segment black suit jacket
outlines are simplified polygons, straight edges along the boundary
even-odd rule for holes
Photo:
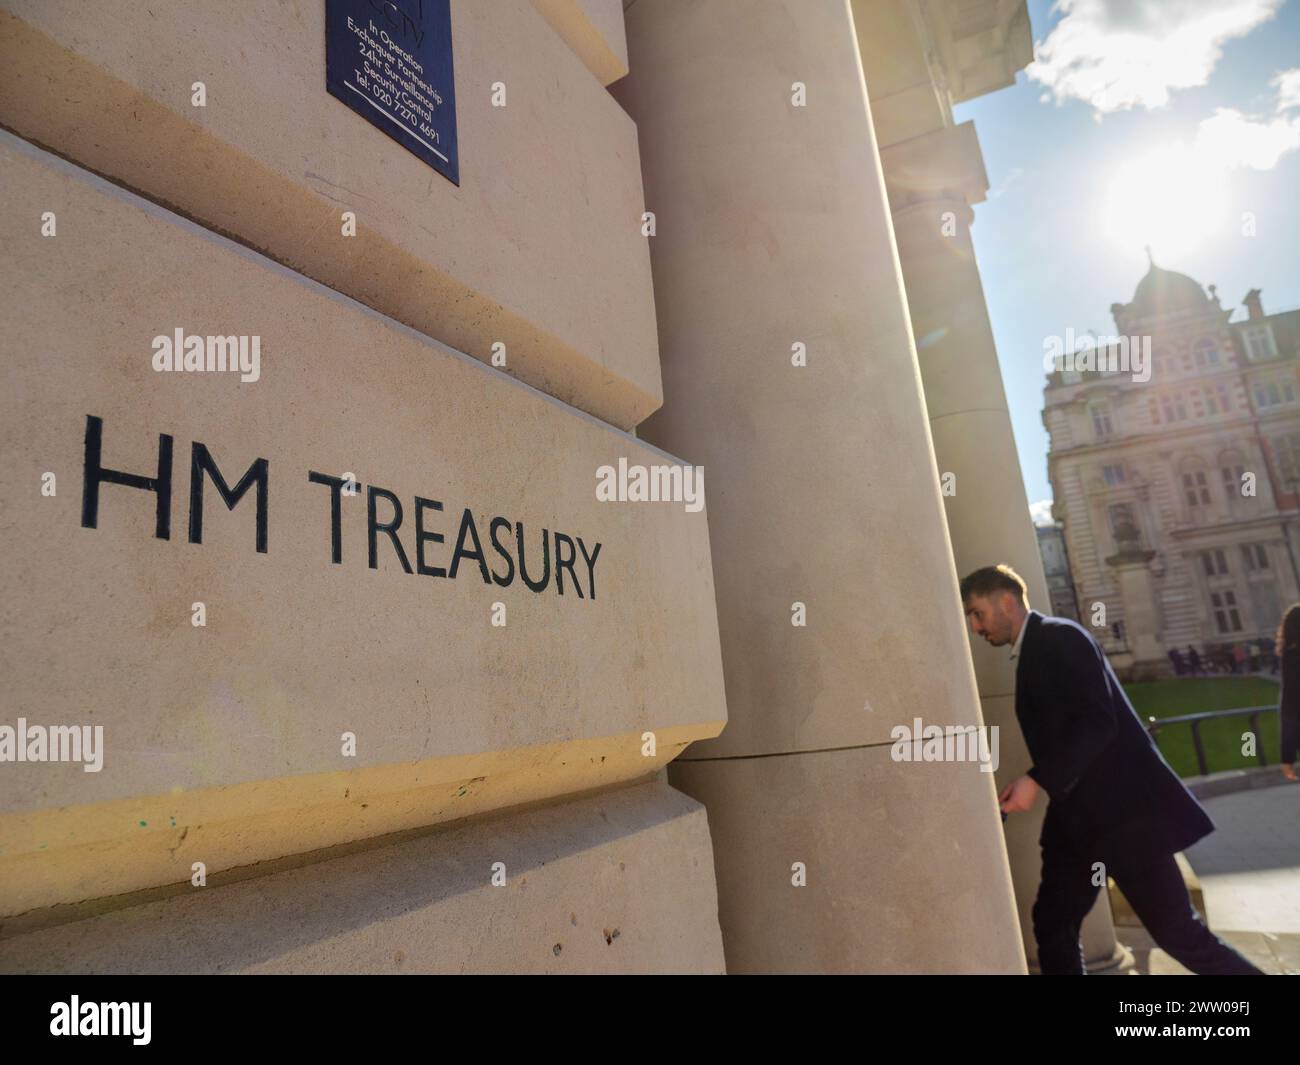
[[[1283,763],[1294,763],[1300,751],[1300,646],[1293,645],[1289,647],[1278,647],[1277,652],[1280,656],[1281,686],[1279,705],[1281,725],[1281,759]]]
[[[1094,860],[1133,865],[1181,850],[1214,831],[1214,823],[1162,756],[1131,705],[1103,652],[1088,631],[1076,622],[1030,611],[1016,666],[1016,715],[1034,764],[1027,773],[1047,791],[1050,801],[1039,842],[1058,841]]]

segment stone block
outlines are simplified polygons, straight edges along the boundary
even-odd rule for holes
[[[9,205],[0,222],[0,277],[10,309],[0,347],[7,373],[0,408],[4,604],[0,618],[8,725],[103,727],[103,769],[51,761],[4,765],[0,789],[0,914],[189,879],[193,860],[215,870],[650,775],[691,741],[719,733],[726,715],[705,512],[670,503],[600,503],[594,490],[601,465],[677,461],[637,440],[8,134],[1,135],[0,170]],[[257,373],[154,369],[175,329],[185,337],[243,337],[260,352]],[[54,213],[57,236],[41,236],[42,212]],[[643,755],[645,731],[656,733],[655,754]]]
[[[724,968],[706,813],[698,803],[662,784],[646,784],[545,807],[482,819],[387,845],[223,885],[183,888],[161,899],[0,940],[0,971],[11,973],[293,974],[302,973],[721,973]],[[492,885],[493,864],[500,862],[502,885]]]

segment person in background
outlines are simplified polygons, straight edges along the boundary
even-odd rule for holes
[[[1202,665],[1200,656],[1193,646],[1189,644],[1188,651],[1188,660],[1191,667],[1191,671],[1193,675],[1201,675],[1202,671]]]
[[[1300,602],[1289,607],[1284,613],[1275,640],[1275,651],[1281,660],[1281,682],[1279,706],[1281,729],[1281,750],[1282,774],[1293,783],[1298,779],[1295,765],[1300,744]]]
[[[1182,657],[1176,647],[1167,652],[1176,676],[1181,676],[1184,671],[1184,665]]]

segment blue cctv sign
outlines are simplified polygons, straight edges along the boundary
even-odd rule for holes
[[[459,184],[454,78],[449,0],[326,0],[326,47],[327,91],[453,182]]]

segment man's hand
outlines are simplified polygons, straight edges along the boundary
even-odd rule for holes
[[[1039,785],[1029,776],[1022,776],[1005,787],[998,796],[1001,811],[1005,813],[1022,812],[1027,812],[1031,810],[1041,789]]]

